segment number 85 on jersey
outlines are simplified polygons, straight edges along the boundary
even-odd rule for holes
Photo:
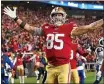
[[[60,38],[66,36],[63,34],[47,34],[47,40],[46,38],[47,45],[47,49],[52,49],[53,48],[57,50],[59,50],[63,49],[64,43],[62,39]],[[58,43],[58,45],[55,45],[54,42]]]

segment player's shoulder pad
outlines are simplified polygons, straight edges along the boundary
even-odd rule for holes
[[[102,46],[98,46],[96,49],[102,48],[103,50],[103,47]]]
[[[49,24],[47,23],[43,23],[42,28],[45,28],[45,26],[49,26]]]
[[[73,21],[72,20],[69,24],[73,26],[73,27],[77,27],[77,24]]]

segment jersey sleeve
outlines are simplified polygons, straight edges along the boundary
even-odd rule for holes
[[[77,27],[78,25],[74,22],[70,22],[70,23],[72,26],[73,27]]]
[[[45,30],[45,28],[46,30],[48,26],[49,28],[49,24],[46,23],[41,26],[42,31],[42,35],[45,35],[45,32],[44,34]]]
[[[42,25],[41,28],[37,28],[36,26],[35,30],[34,30],[36,35],[44,35],[44,32],[45,26],[49,25],[46,23]]]
[[[35,34],[38,35],[42,35],[42,28],[38,28],[36,27],[34,31]]]

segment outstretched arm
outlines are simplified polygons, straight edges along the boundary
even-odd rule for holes
[[[76,27],[75,26],[71,33],[72,36],[78,36],[88,32],[96,29],[102,26],[104,23],[103,19],[101,19],[99,20],[94,22],[88,25]]]
[[[12,10],[9,7],[6,7],[4,8],[4,14],[8,15],[10,17],[13,19],[17,22],[17,24],[22,28],[28,30],[28,31],[34,30],[34,31],[37,30],[37,27],[33,27],[33,26],[31,26],[20,19],[19,17],[17,17],[17,15],[16,15],[16,8],[14,8],[14,10]],[[40,30],[38,30],[39,32]],[[39,29],[39,28],[38,28]]]
[[[29,60],[35,59],[36,58],[36,54],[32,56]]]

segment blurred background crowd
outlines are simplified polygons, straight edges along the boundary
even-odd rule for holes
[[[31,31],[29,32],[23,29],[19,29],[21,28],[15,23],[13,19],[9,18],[9,17],[2,13],[1,26],[2,27],[1,30],[2,30],[1,33],[2,37],[1,35],[1,48],[2,52],[9,51],[7,52],[17,53],[18,51],[19,50],[23,52],[24,51],[28,52],[32,51],[31,52],[35,50],[36,49],[38,49],[40,51],[45,51],[45,47],[44,38],[43,36],[34,35],[36,34],[32,31],[31,33]],[[43,24],[50,21],[50,16],[49,18],[51,11],[52,7],[47,7],[45,8],[38,6],[38,8],[35,8],[33,9],[28,6],[27,7],[23,5],[19,6],[17,5],[15,6],[11,4],[9,4],[9,7],[14,8],[12,7],[16,7],[17,9],[17,13],[18,17],[19,17],[23,20],[25,21],[29,24],[36,27],[41,28],[42,24]],[[89,49],[89,47],[92,53],[88,54],[88,56],[86,56],[87,60],[87,62],[95,62],[96,58],[93,52],[98,45],[98,41],[100,37],[104,36],[104,29],[103,27],[94,31],[88,32],[88,33],[78,37],[76,39],[79,43],[80,44],[83,46],[84,44],[84,48]],[[85,25],[91,23],[91,22],[96,21],[96,17],[92,17],[89,15],[82,17],[84,16],[77,17],[77,14],[76,16],[72,16],[68,15],[67,20],[68,22],[72,21],[76,22],[78,26],[83,25]],[[3,10],[4,5],[2,3],[2,12]],[[67,10],[65,11],[69,11],[71,10]]]

